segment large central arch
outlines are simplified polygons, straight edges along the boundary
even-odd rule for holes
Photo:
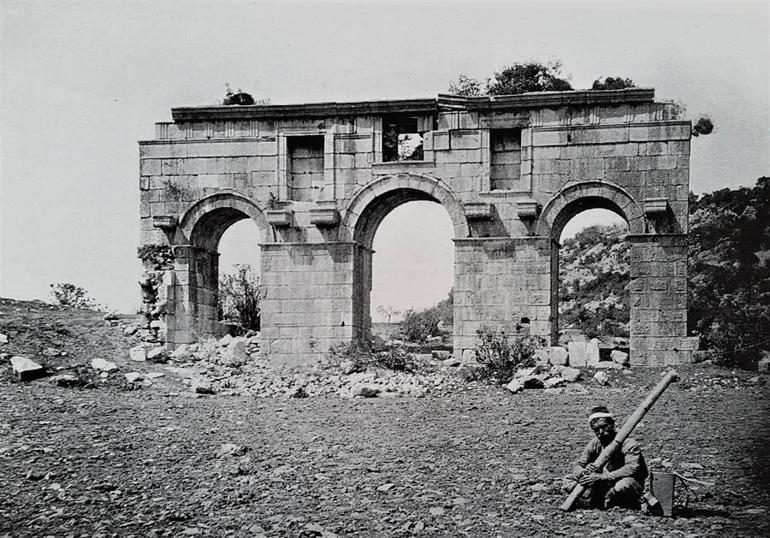
[[[374,237],[379,226],[385,217],[395,208],[410,201],[428,201],[438,203],[446,209],[452,222],[455,238],[468,236],[469,227],[461,205],[447,185],[437,178],[413,174],[401,174],[377,178],[365,186],[350,202],[345,212],[344,226],[349,230],[356,245],[354,257],[353,295],[353,315],[354,337],[367,342],[371,336],[371,312],[370,296],[372,285],[372,262]]]

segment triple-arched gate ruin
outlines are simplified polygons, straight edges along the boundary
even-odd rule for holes
[[[250,218],[260,234],[262,298],[262,348],[276,363],[299,364],[311,361],[334,344],[366,339],[370,328],[373,239],[378,226],[389,211],[411,200],[427,200],[442,204],[453,222],[455,251],[453,344],[456,356],[474,347],[481,326],[511,330],[522,317],[530,318],[532,334],[555,337],[558,325],[558,240],[566,221],[587,208],[607,208],[628,221],[631,258],[631,364],[673,364],[689,361],[694,340],[686,337],[686,290],[690,123],[672,118],[672,106],[654,102],[654,89],[534,93],[515,96],[458,97],[319,104],[186,107],[172,109],[173,122],[156,124],[156,139],[140,142],[141,253],[168,251],[164,264],[151,256],[142,256],[156,286],[144,295],[162,338],[174,346],[217,331],[218,243],[224,231],[236,221]]]

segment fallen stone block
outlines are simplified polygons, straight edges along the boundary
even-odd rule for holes
[[[9,340],[8,336],[2,333],[0,333],[0,345],[8,344]]]
[[[143,380],[143,377],[141,373],[135,372],[125,373],[124,375],[128,383],[136,383]]]
[[[198,377],[191,379],[190,386],[192,392],[198,394],[215,394],[215,391],[210,381],[203,378]]]
[[[564,378],[560,377],[552,377],[545,380],[544,385],[545,389],[551,388],[555,388],[563,385],[567,382]]]
[[[10,360],[13,372],[20,381],[29,381],[44,376],[46,372],[44,367],[28,358],[21,356],[12,356]]]
[[[600,362],[600,355],[599,340],[594,338],[589,341],[585,346],[585,357],[586,365],[592,366]]]
[[[149,379],[156,379],[165,376],[165,374],[160,372],[149,372],[151,373],[147,373],[145,377],[147,377]]]
[[[166,362],[167,358],[167,353],[164,347],[160,346],[152,349],[147,353],[147,360],[155,363]]]
[[[590,366],[596,369],[621,369],[624,367],[619,364],[612,361],[603,361],[590,365]]]
[[[72,388],[81,386],[83,383],[76,375],[70,374],[60,374],[51,377],[50,381],[53,385],[64,388]]]
[[[442,361],[442,365],[449,367],[456,367],[461,365],[461,360],[453,357],[451,357]]]
[[[606,372],[602,371],[599,371],[595,373],[593,377],[595,381],[602,385],[608,385],[609,383],[609,377]]]
[[[138,362],[143,362],[147,360],[147,354],[145,348],[141,346],[135,346],[130,348],[129,352],[130,360]]]
[[[577,367],[586,366],[586,342],[568,342],[568,360],[570,366]]]
[[[524,388],[522,383],[517,379],[513,379],[511,382],[506,385],[506,389],[513,393],[521,392]]]
[[[183,360],[187,358],[191,355],[191,351],[187,344],[180,344],[169,356],[174,360]]]
[[[564,366],[568,364],[568,350],[560,346],[552,346],[547,348],[549,353],[549,361],[551,365],[560,366]]]
[[[91,364],[92,368],[98,371],[103,372],[109,372],[113,371],[118,370],[118,366],[114,363],[100,358],[91,360]]]
[[[159,320],[153,320],[150,324],[150,326],[149,326],[151,330],[158,330],[162,328],[163,327],[163,323]]]
[[[244,337],[231,338],[231,339],[225,350],[220,355],[220,363],[227,366],[241,366],[247,362],[247,349],[249,345],[249,341]]]
[[[138,326],[134,325],[129,325],[123,329],[123,332],[124,336],[133,336],[139,330]]]
[[[581,371],[579,369],[570,367],[565,367],[561,369],[560,374],[561,376],[566,382],[573,383],[579,380],[582,375]]]
[[[610,355],[612,362],[619,364],[623,366],[629,366],[629,354],[619,350],[613,350]]]

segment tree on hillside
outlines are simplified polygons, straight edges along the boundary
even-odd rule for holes
[[[379,305],[377,309],[378,313],[379,313],[387,318],[387,323],[391,323],[392,316],[398,317],[401,313],[401,311],[397,310],[392,306],[387,306]]]
[[[56,283],[50,285],[52,297],[57,305],[79,309],[93,309],[97,310],[100,308],[94,299],[90,297],[87,291],[82,287],[69,283]]]
[[[629,78],[615,77],[611,77],[600,78],[595,80],[592,85],[592,90],[615,90],[635,87],[635,84],[633,80]]]
[[[716,352],[715,359],[717,363],[754,369],[763,351],[770,349],[770,339],[766,333],[770,323],[770,177],[758,178],[755,188],[724,189],[699,197],[691,196],[689,246],[688,330],[700,337],[702,347]]]

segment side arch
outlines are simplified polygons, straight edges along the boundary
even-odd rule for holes
[[[240,194],[232,192],[220,192],[201,199],[191,206],[182,216],[178,229],[177,244],[185,244],[215,250],[224,232],[235,222],[248,218],[254,221],[263,240],[267,240],[271,229],[264,213],[254,202]]]
[[[613,211],[626,220],[631,234],[643,234],[645,230],[645,219],[639,204],[625,189],[613,184],[600,181],[587,181],[569,185],[554,195],[544,207],[538,219],[536,227],[536,234],[558,241],[564,227],[571,218],[584,210],[598,208]]]
[[[343,227],[348,230],[353,240],[366,247],[371,248],[375,231],[379,224],[392,209],[404,203],[415,200],[425,200],[437,202],[446,209],[452,222],[455,238],[464,238],[469,236],[469,227],[461,204],[447,185],[438,179],[427,176],[414,174],[400,174],[381,177],[372,181],[358,191],[346,206],[342,222]]]

